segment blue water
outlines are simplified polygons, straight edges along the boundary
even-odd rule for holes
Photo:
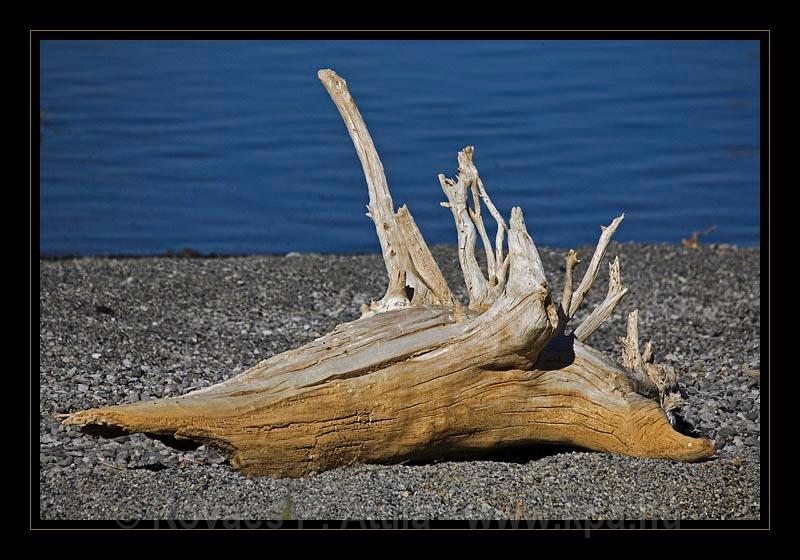
[[[370,252],[379,250],[372,223],[363,215],[368,193],[359,162],[340,116],[316,76],[316,69],[330,67],[346,78],[382,158],[396,207],[407,203],[429,244],[456,243],[452,215],[438,204],[444,199],[436,174],[456,175],[456,152],[470,143],[476,147],[475,162],[496,205],[507,216],[514,204],[523,207],[528,227],[538,244],[564,247],[594,243],[602,225],[623,211],[627,215],[615,238],[621,241],[673,242],[715,224],[718,228],[704,240],[749,245],[760,243],[759,43],[751,41],[49,41],[41,43],[41,162],[40,253],[46,255],[150,254],[190,247],[203,253]]]

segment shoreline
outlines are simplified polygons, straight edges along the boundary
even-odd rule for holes
[[[216,259],[270,257],[291,257],[307,255],[312,256],[364,256],[381,253],[377,250],[373,252],[300,252],[296,251],[267,253],[203,253],[190,247],[186,247],[176,251],[169,250],[158,253],[137,254],[133,253],[117,253],[88,255],[74,254],[40,254],[38,260],[48,262],[55,261],[89,259],[107,259],[112,260],[165,258],[170,259]],[[727,243],[707,243],[701,242],[699,249],[722,250],[760,250],[762,245],[744,246]],[[612,242],[612,244],[657,247],[683,248],[682,243],[659,242],[650,243],[630,241],[626,242]],[[565,254],[571,247],[544,246],[544,248],[554,251],[562,250]],[[456,244],[439,244],[430,246],[432,250],[436,248],[443,249],[456,246]],[[591,244],[577,246],[577,248],[594,248]]]

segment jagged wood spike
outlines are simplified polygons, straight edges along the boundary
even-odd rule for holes
[[[562,298],[562,306],[566,313],[568,313],[570,308],[573,290],[573,272],[576,265],[580,263],[576,251],[570,248],[566,257],[565,268],[565,277]]]
[[[477,186],[477,181],[473,181],[471,187],[471,191],[473,195],[473,204],[474,210],[468,208],[469,214],[479,233],[484,247],[487,263],[487,276],[490,286],[497,284],[497,274],[494,249],[489,239],[487,231],[481,215],[480,202],[480,198]]]
[[[652,348],[652,341],[648,341],[646,344],[644,349],[642,353],[642,361],[645,363],[652,363],[653,359]]]
[[[512,209],[508,231],[508,254],[502,258],[502,240],[495,244],[496,275],[505,279],[499,289],[489,290],[474,257],[475,227],[465,205],[467,190],[476,180],[470,147],[459,154],[459,181],[439,177],[457,224],[460,260],[470,293],[471,306],[465,310],[451,292],[406,207],[394,213],[380,162],[342,79],[329,70],[319,74],[344,117],[364,168],[373,202],[368,210],[377,227],[391,285],[383,301],[362,307],[364,316],[296,349],[275,356],[222,383],[177,397],[79,411],[63,418],[64,423],[105,435],[139,431],[216,446],[247,476],[301,476],[358,463],[386,463],[475,456],[494,450],[542,443],[567,444],[601,451],[685,461],[699,461],[715,453],[710,441],[680,434],[669,424],[676,401],[674,370],[651,363],[652,347],[639,354],[637,315],[629,316],[628,336],[623,339],[623,366],[574,337],[561,335],[569,310],[553,303],[542,264],[519,207]],[[413,301],[397,299],[391,287],[404,289],[408,282],[417,287]],[[594,277],[590,267],[578,291],[568,300],[579,303]],[[608,240],[602,237],[595,254],[598,266]]]
[[[458,153],[458,175],[456,180],[449,179],[440,173],[438,177],[443,191],[448,200],[447,204],[453,215],[455,222],[457,235],[459,260],[470,300],[469,309],[476,311],[483,311],[491,305],[493,293],[489,289],[488,283],[481,270],[475,255],[477,236],[477,229],[470,215],[468,205],[468,195],[470,191],[471,185],[476,178],[477,172],[472,162],[473,146],[467,146]]]
[[[426,297],[420,302],[429,304],[453,306],[453,296],[443,275],[422,236],[408,208],[404,204],[395,215],[395,220],[408,252],[414,271],[415,276],[430,292],[430,297]],[[417,297],[417,287],[413,298]]]
[[[508,229],[506,222],[489,197],[482,180],[478,174],[475,182],[481,199],[497,223],[497,230],[495,242],[495,261],[499,268],[504,261],[503,256],[503,246],[505,233]]]
[[[514,207],[511,212],[509,236],[509,247],[510,265],[509,278],[506,285],[508,290],[519,291],[524,286],[540,286],[546,289],[547,283],[541,260],[532,238],[528,232],[524,220],[523,213],[520,207]]]
[[[561,319],[558,334],[563,334],[565,328],[570,318],[568,314],[570,308],[573,291],[573,273],[574,269],[580,262],[576,252],[570,248],[565,260],[565,278],[563,287],[561,304],[559,308],[559,312]]]
[[[573,336],[584,343],[600,326],[611,314],[618,304],[627,293],[628,289],[622,286],[620,276],[620,268],[619,259],[617,256],[614,261],[609,264],[609,285],[607,294],[603,302],[595,308],[591,314],[585,318],[577,328],[573,332]],[[643,358],[645,362],[648,360]]]
[[[635,387],[638,392],[652,398],[658,397],[660,392],[658,386],[654,383],[645,366],[639,346],[638,315],[638,309],[634,309],[628,315],[626,336],[619,338],[622,348],[622,364],[630,373]]]
[[[584,298],[590,289],[597,274],[605,252],[610,241],[619,224],[624,218],[624,213],[613,220],[609,227],[601,226],[602,232],[594,253],[591,259],[586,272],[578,287],[573,292],[569,309],[566,310],[568,318],[574,317]]]
[[[672,425],[675,420],[673,411],[681,406],[684,402],[682,397],[676,388],[677,382],[677,374],[671,366],[655,363],[652,347],[652,341],[648,341],[643,352],[639,353],[638,336],[638,310],[633,310],[628,317],[628,328],[626,337],[620,339],[622,346],[622,355],[623,365],[630,370],[638,392],[657,399]]]
[[[329,69],[318,70],[318,76],[340,113],[350,135],[364,172],[369,194],[368,215],[374,222],[386,267],[389,283],[386,294],[381,300],[370,305],[370,310],[374,312],[409,304],[405,291],[405,276],[398,252],[400,248],[391,246],[389,231],[394,227],[394,214],[393,205],[382,163],[363,119],[349,91],[346,81]]]

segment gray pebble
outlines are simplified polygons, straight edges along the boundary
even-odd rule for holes
[[[736,432],[731,428],[726,426],[722,428],[717,432],[717,439],[727,440],[734,436]]]

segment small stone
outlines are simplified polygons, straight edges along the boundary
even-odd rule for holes
[[[734,436],[736,432],[732,428],[725,426],[720,429],[717,434],[717,438],[721,440],[726,440]]]
[[[146,464],[160,464],[162,460],[162,456],[159,454],[155,452],[149,452],[145,459],[146,460]]]
[[[206,457],[209,463],[216,465],[216,464],[220,464],[225,462],[225,458],[221,455],[214,449],[208,449],[206,453]]]
[[[89,390],[89,386],[85,384],[81,383],[82,384],[78,384],[77,388],[79,392],[87,393]]]

